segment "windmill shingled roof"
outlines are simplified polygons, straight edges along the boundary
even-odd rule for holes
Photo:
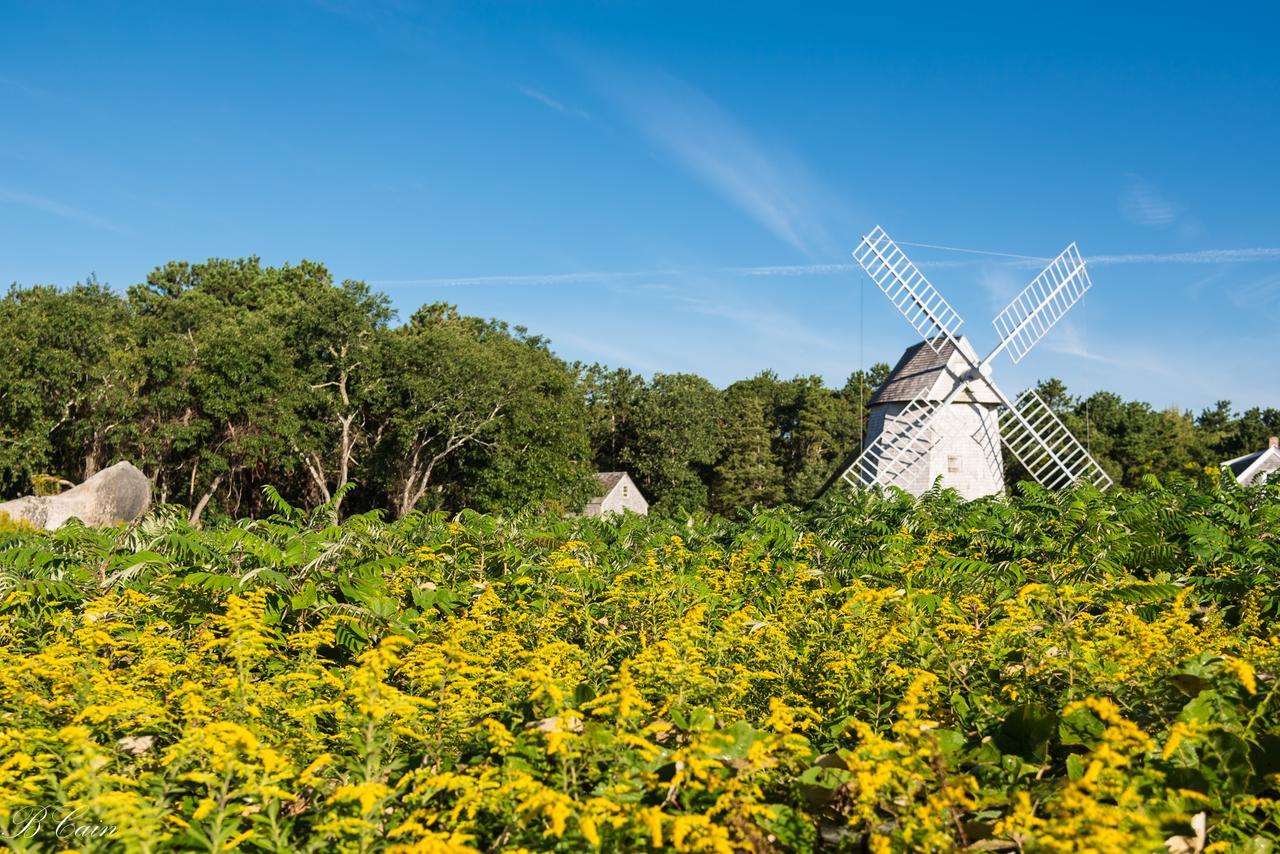
[[[869,401],[870,405],[911,401],[928,392],[928,400],[942,400],[969,368],[970,364],[964,357],[966,353],[974,365],[979,361],[976,353],[966,338],[962,336],[958,339],[962,352],[957,352],[954,344],[947,340],[940,341],[938,351],[922,342],[908,348],[893,369],[885,383],[878,389]],[[971,384],[958,398],[956,402],[1001,403],[1000,399],[985,382]]]

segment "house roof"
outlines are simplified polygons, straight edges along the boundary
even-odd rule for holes
[[[926,342],[921,342],[907,349],[891,372],[887,380],[875,393],[869,401],[870,405],[912,401],[926,392],[930,400],[943,400],[961,378],[979,359],[972,346],[964,336],[958,339],[959,349],[949,340],[931,339],[939,345],[937,352]],[[971,403],[998,404],[1002,401],[984,380],[973,383],[956,398],[957,402]]]
[[[1280,470],[1280,450],[1274,446],[1221,463],[1224,468],[1228,468],[1236,479],[1242,483],[1249,483],[1259,472]]]
[[[624,477],[629,477],[626,471],[616,471],[614,472],[598,472],[593,475],[601,484],[604,490],[605,495],[612,491]]]

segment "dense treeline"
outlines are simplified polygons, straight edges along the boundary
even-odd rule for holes
[[[0,338],[5,346],[0,389],[0,489],[9,494],[24,490],[42,473],[78,481],[119,457],[132,460],[154,480],[157,500],[187,505],[195,515],[256,513],[263,484],[274,484],[292,500],[313,504],[341,498],[365,506],[387,507],[399,517],[416,506],[498,508],[524,503],[579,502],[589,489],[590,453],[585,426],[586,408],[572,372],[540,339],[501,323],[460,316],[448,305],[427,305],[397,326],[385,297],[354,281],[335,285],[324,267],[309,263],[272,269],[252,260],[166,265],[121,297],[94,283],[62,291],[52,288],[13,289],[0,306]]]
[[[0,495],[11,496],[61,480],[78,482],[116,459],[130,459],[154,479],[157,500],[189,506],[195,518],[260,512],[261,486],[272,483],[290,501],[311,506],[333,500],[347,510],[385,508],[398,517],[415,508],[498,510],[539,505],[557,511],[576,508],[592,491],[591,471],[627,468],[659,509],[709,509],[725,512],[757,504],[807,501],[863,433],[866,399],[887,374],[887,364],[851,374],[842,389],[829,389],[816,375],[785,380],[768,372],[720,390],[696,374],[658,374],[649,379],[621,369],[565,363],[544,339],[500,321],[463,316],[446,304],[426,305],[400,324],[385,297],[359,282],[335,283],[324,266],[310,262],[273,268],[252,259],[167,264],[121,295],[92,281],[69,289],[14,286],[0,304]],[[1103,392],[1079,400],[1053,379],[1039,389],[1121,483],[1133,483],[1147,474],[1193,471],[1259,447],[1280,429],[1280,409],[1252,409],[1237,416],[1226,401],[1200,414],[1153,408]]]

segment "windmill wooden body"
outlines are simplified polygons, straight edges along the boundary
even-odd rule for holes
[[[1056,258],[993,320],[1000,343],[983,360],[959,332],[963,319],[878,225],[852,255],[924,340],[908,349],[886,382],[872,399],[867,436],[859,454],[836,474],[848,484],[898,486],[918,496],[939,477],[969,499],[1003,490],[1002,443],[1035,481],[1054,489],[1085,480],[1104,490],[1112,480],[1033,389],[1012,400],[992,381],[992,362],[1005,351],[1016,364],[1092,286],[1084,262],[1074,242]]]
[[[918,463],[887,472],[882,483],[899,487],[916,495],[929,488],[938,476],[968,500],[1003,491],[1004,483],[1003,466],[1001,458],[998,413],[1001,400],[986,384],[971,384],[946,406],[935,426],[938,436],[932,443],[921,443]],[[920,396],[935,402],[943,401],[978,358],[967,339],[959,335],[956,345],[943,341],[936,350],[923,341],[907,349],[886,380],[869,401],[868,437],[884,437],[885,442],[906,441],[912,422],[901,417],[904,410]]]

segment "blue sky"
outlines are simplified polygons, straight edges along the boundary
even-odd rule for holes
[[[890,12],[840,5],[317,2],[94,4],[0,2],[0,280],[69,285],[90,275],[124,288],[166,260],[259,255],[271,263],[311,258],[387,292],[405,317],[420,303],[446,299],[469,313],[501,317],[549,337],[560,355],[644,371],[696,371],[721,385],[771,367],[783,376],[818,373],[837,386],[860,364],[894,360],[915,334],[849,261],[860,235],[880,223],[899,241],[1038,257],[1053,256],[1074,239],[1091,262],[1094,290],[1023,362],[997,364],[995,376],[1009,392],[1054,374],[1078,394],[1104,388],[1160,405],[1198,409],[1224,397],[1240,406],[1280,405],[1280,53],[1273,45],[1280,13],[1261,4],[1188,11],[1054,4],[1052,15],[1022,4],[976,10],[901,4]],[[996,343],[989,320],[1038,270],[1035,262],[1006,256],[911,247],[910,253],[962,315],[979,351]]]

